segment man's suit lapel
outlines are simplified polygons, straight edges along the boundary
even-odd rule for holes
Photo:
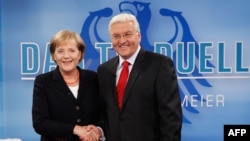
[[[130,94],[130,91],[136,79],[141,71],[143,64],[144,57],[145,53],[145,50],[141,48],[140,52],[138,54],[138,56],[137,56],[132,69],[130,73],[129,78],[127,82],[126,88],[123,101],[122,107],[124,107],[128,98]]]

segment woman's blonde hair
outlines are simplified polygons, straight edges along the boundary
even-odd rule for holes
[[[78,49],[81,53],[82,54],[80,59],[79,62],[83,59],[83,55],[85,51],[85,44],[83,40],[79,34],[75,32],[68,30],[62,30],[58,32],[51,38],[50,45],[50,55],[51,53],[52,57],[55,52],[56,47],[62,44],[63,44],[68,41],[73,39],[74,40],[76,41],[77,47]],[[53,56],[52,58],[54,59]]]

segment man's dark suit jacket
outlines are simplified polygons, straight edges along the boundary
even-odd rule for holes
[[[33,120],[33,126],[36,132],[41,135],[41,141],[79,141],[78,137],[73,135],[73,129],[76,124],[80,125],[97,124],[98,119],[99,115],[99,98],[100,100],[98,88],[97,76],[96,72],[85,70],[83,70],[78,67],[80,74],[80,80],[77,100],[70,90],[64,81],[62,76],[60,73],[58,68],[50,72],[37,76],[34,83],[33,98],[32,116]]]
[[[182,112],[179,92],[175,70],[172,60],[162,55],[146,51],[141,48],[141,49],[136,59],[133,67],[130,73],[129,79],[127,83],[121,111],[119,110],[117,102],[116,91],[116,73],[119,60],[118,56],[115,57],[99,66],[98,71],[99,86],[103,104],[106,111],[106,117],[107,137],[108,141],[180,141],[181,137],[182,116]]]

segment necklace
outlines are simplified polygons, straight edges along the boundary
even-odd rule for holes
[[[78,82],[79,78],[79,71],[77,71],[77,75],[74,81],[66,81],[65,79],[66,84],[71,85],[76,84]]]

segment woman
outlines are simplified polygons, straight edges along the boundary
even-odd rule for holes
[[[97,77],[96,72],[81,69],[78,65],[82,60],[85,50],[85,46],[83,41],[79,34],[66,30],[62,30],[53,36],[50,43],[50,50],[51,56],[57,65],[56,69],[46,73],[38,75],[34,82],[32,112],[33,126],[36,132],[41,135],[41,141],[78,141],[82,140],[86,141],[99,140],[101,131],[93,125],[97,125],[99,114],[99,95]]]

